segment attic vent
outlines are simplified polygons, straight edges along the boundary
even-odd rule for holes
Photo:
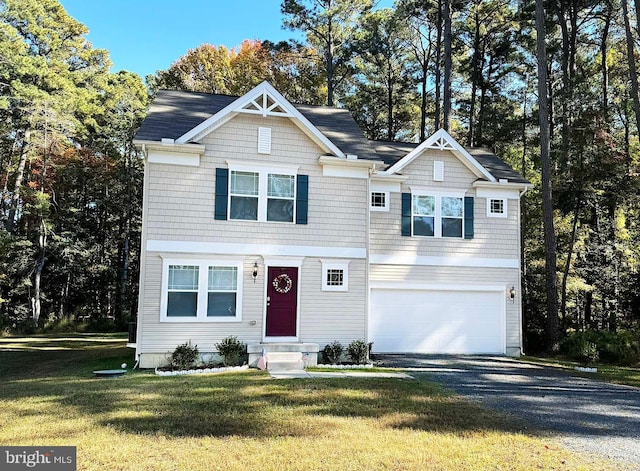
[[[442,161],[434,161],[434,165],[433,180],[436,181],[444,181],[444,162]]]
[[[258,127],[258,153],[263,154],[271,154],[271,128],[263,127]]]

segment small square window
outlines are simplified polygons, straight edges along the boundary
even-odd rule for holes
[[[344,269],[328,269],[326,273],[327,274],[326,283],[327,286],[344,286]]]
[[[349,262],[326,261],[322,261],[322,291],[348,291],[348,270]]]
[[[507,200],[500,198],[487,198],[487,216],[490,217],[507,218]]]
[[[374,191],[370,193],[370,209],[373,211],[388,211],[389,209],[388,203],[389,199],[389,195],[388,192],[380,192]]]

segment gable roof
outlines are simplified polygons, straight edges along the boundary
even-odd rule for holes
[[[151,105],[147,115],[134,139],[142,141],[161,141],[162,137],[187,142],[192,137],[221,121],[235,109],[254,103],[257,95],[267,92],[271,95],[275,95],[282,107],[276,115],[289,117],[299,121],[299,125],[305,127],[312,132],[316,129],[316,138],[323,141],[329,151],[341,157],[351,153],[361,158],[371,158],[373,151],[364,135],[348,110],[322,106],[290,104],[265,81],[243,97],[181,91],[159,90]],[[257,114],[256,110],[250,109],[245,111]]]
[[[326,139],[335,154],[341,157],[351,154],[356,155],[361,159],[378,160],[386,166],[385,175],[399,171],[414,159],[426,148],[438,148],[451,150],[474,170],[479,177],[494,182],[504,178],[513,183],[529,184],[529,182],[492,152],[485,148],[463,148],[445,130],[440,130],[421,144],[414,143],[367,140],[362,131],[348,110],[331,107],[288,103],[268,82],[264,82],[243,97],[182,91],[159,90],[151,105],[147,115],[133,141],[154,141],[159,142],[165,137],[176,141],[194,132],[195,128],[206,129],[206,121],[213,122],[212,118],[231,107],[255,103],[256,96],[266,91],[281,99],[286,108],[276,111],[277,115],[294,117],[294,109],[299,119],[304,120],[300,124],[312,128]],[[258,110],[246,110],[257,114]]]
[[[465,147],[465,150],[486,169],[487,169],[496,180],[505,179],[512,183],[517,183],[527,185],[531,183],[500,158],[487,148],[471,148]],[[397,163],[411,152],[417,148],[419,144],[415,143],[383,141],[371,141],[371,145],[374,149],[377,155],[371,160],[379,160],[390,167]]]
[[[441,150],[448,150],[455,154],[460,160],[467,167],[480,178],[484,178],[491,182],[498,181],[495,177],[474,158],[448,133],[444,129],[440,129],[420,144],[408,154],[383,172],[389,176],[398,172],[416,159],[424,150],[429,148]]]

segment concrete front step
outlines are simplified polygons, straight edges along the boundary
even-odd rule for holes
[[[304,370],[305,366],[303,360],[293,361],[273,361],[269,360],[267,364],[267,370],[270,372],[289,371],[300,370]]]
[[[319,344],[307,343],[257,343],[247,345],[247,350],[249,357],[249,365],[253,367],[257,366],[258,361],[264,349],[267,355],[269,366],[273,363],[278,364],[281,362],[292,362],[298,364],[300,361],[304,367],[313,366],[317,366],[317,359],[319,348]]]

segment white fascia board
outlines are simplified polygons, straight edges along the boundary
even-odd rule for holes
[[[476,194],[480,197],[501,197],[514,199],[518,199],[529,189],[533,187],[533,185],[529,183],[501,182],[495,182],[475,181],[472,185],[476,190]],[[515,196],[511,196],[514,192],[518,194]],[[508,195],[506,196],[499,196],[501,195]]]
[[[133,143],[136,148],[146,153],[150,150],[165,152],[171,152],[203,155],[205,151],[206,147],[200,144],[186,143],[186,144],[162,142],[145,140],[134,140]]]
[[[153,150],[149,150],[147,154],[147,162],[152,163],[185,166],[193,166],[198,167],[200,164],[200,155],[196,154],[189,154],[174,152],[164,152]]]
[[[291,165],[278,163],[250,161],[244,160],[242,161],[226,159],[229,170],[252,172],[256,172],[275,173],[279,172],[290,175],[296,175],[299,169],[299,165]]]
[[[442,149],[451,151],[455,155],[473,172],[479,177],[483,177],[492,182],[496,181],[495,177],[487,170],[474,158],[447,132],[443,129],[440,129],[399,161],[384,172],[388,174],[393,174],[401,170],[418,157],[426,149],[430,148],[437,141],[441,139],[445,140],[454,149]]]
[[[375,169],[376,166],[381,164],[381,162],[372,160],[360,159],[351,159],[341,158],[329,155],[323,155],[318,158],[319,165],[329,165],[346,167],[357,168],[357,167],[369,169]]]
[[[397,193],[401,192],[401,183],[397,181],[386,181],[378,179],[372,179],[370,183],[370,191],[375,192],[392,192]]]
[[[357,159],[345,159],[337,157],[324,155],[326,156],[320,156],[318,160],[323,169],[323,176],[327,176],[365,179],[369,178],[370,172],[374,170],[376,165],[380,162]]]
[[[340,166],[327,165],[323,165],[323,176],[332,177],[352,178],[365,179],[369,178],[369,173],[367,168],[351,168]]]
[[[274,245],[231,243],[158,240],[148,240],[146,244],[146,251],[151,252],[188,253],[230,255],[247,255],[305,257],[330,257],[360,259],[366,259],[366,249],[362,247],[336,247],[314,246]]]
[[[512,268],[519,269],[520,259],[486,258],[474,257],[444,256],[443,257],[433,256],[389,255],[372,254],[370,257],[370,264],[389,265],[429,266],[464,267],[499,268]]]
[[[292,118],[297,125],[310,134],[329,151],[338,156],[346,159],[346,155],[311,123],[288,101],[272,86],[266,81],[264,81],[253,89],[224,108],[200,124],[175,140],[178,143],[185,143],[212,130],[218,121],[230,117],[231,113],[236,113],[247,105],[253,102],[266,92],[288,113],[283,116]]]

